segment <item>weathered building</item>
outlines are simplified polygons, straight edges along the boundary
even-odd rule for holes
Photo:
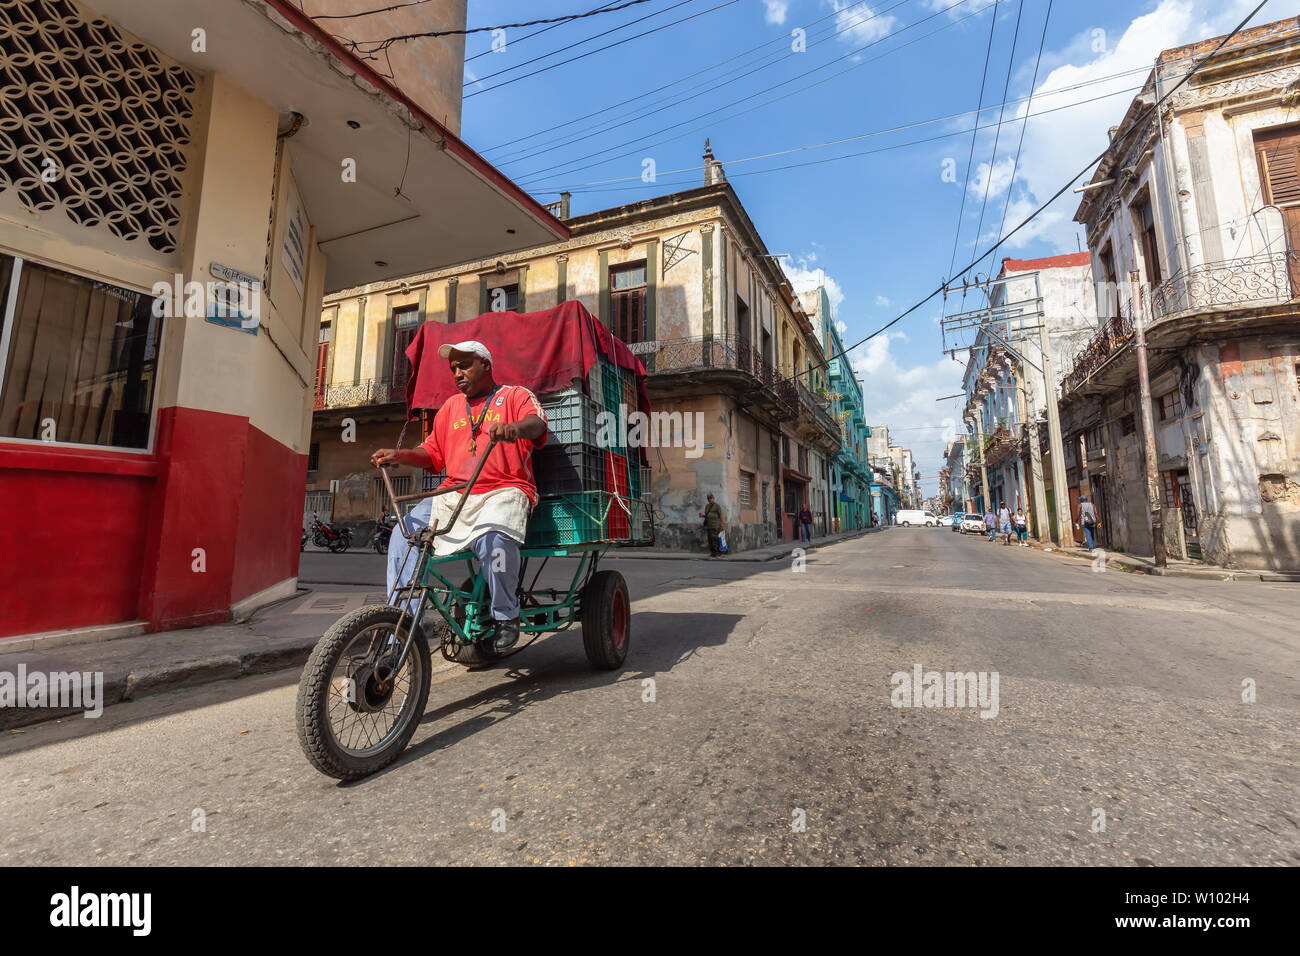
[[[566,236],[565,226],[480,158],[448,128],[288,0],[91,0],[0,2],[0,309],[0,497],[53,520],[4,522],[0,537],[0,636],[96,627],[120,634],[218,622],[296,592],[300,514],[312,411],[310,383],[323,293],[431,265]],[[410,155],[401,197],[394,196],[393,156]],[[427,7],[456,15],[443,28],[464,27],[464,3]],[[446,88],[459,87],[460,65],[447,63]],[[366,24],[381,34],[389,25],[381,13]]]
[[[1102,325],[1075,360],[1063,386],[1062,415],[1071,493],[1091,493],[1101,510],[1101,546],[1142,554],[1153,553],[1151,502],[1159,508],[1166,554],[1234,567],[1300,568],[1300,325],[1296,299],[1300,269],[1300,19],[1290,18],[1237,34],[1180,89],[1177,82],[1214,50],[1220,38],[1165,51],[1111,136],[1111,145],[1083,195],[1075,219],[1086,226]],[[1150,405],[1141,407],[1135,326],[1144,324],[1150,376]],[[1144,449],[1150,439],[1159,485],[1149,489]],[[1158,118],[1151,106],[1171,90]]]
[[[489,311],[537,311],[567,300],[578,300],[636,352],[645,366],[655,412],[678,415],[692,427],[673,444],[648,449],[659,545],[695,550],[704,548],[699,516],[711,491],[724,510],[731,550],[751,549],[794,534],[794,516],[806,501],[823,530],[831,503],[829,459],[839,449],[840,433],[825,395],[825,357],[811,322],[711,153],[706,152],[706,184],[698,188],[565,219],[570,239],[348,290],[325,298],[307,509],[326,507],[331,483],[336,481],[335,516],[362,527],[384,507],[367,460],[370,450],[395,441],[404,415],[406,365],[402,351],[421,321],[459,322]],[[398,484],[412,489],[426,477],[410,469],[396,471]]]
[[[1026,260],[1004,258],[997,281],[990,286],[988,311],[990,322],[977,328],[962,385],[967,398],[963,416],[968,423],[971,455],[968,465],[974,477],[976,508],[1023,508],[1029,517],[1031,532],[1041,539],[1055,534],[1054,504],[1047,422],[1048,390],[1042,344],[1044,337],[1056,382],[1072,358],[1094,333],[1097,326],[1090,254],[1078,253]],[[978,487],[987,475],[988,489]]]

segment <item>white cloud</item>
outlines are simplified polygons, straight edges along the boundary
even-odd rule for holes
[[[877,336],[850,353],[854,372],[864,381],[864,402],[869,423],[889,425],[892,444],[912,449],[914,460],[923,477],[921,484],[925,495],[937,492],[937,477],[945,447],[962,429],[959,419],[961,402],[956,399],[940,403],[935,400],[960,391],[964,366],[946,356],[930,364],[905,365],[892,350],[893,343],[907,340],[904,333],[891,331]]]
[[[767,23],[784,24],[789,6],[789,0],[763,0],[765,8],[765,19]]]
[[[848,328],[846,324],[842,321],[836,320],[835,325],[836,331],[842,336],[846,333]]]
[[[1249,0],[1162,0],[1154,10],[1132,20],[1118,35],[1099,26],[1087,28],[1073,37],[1063,48],[1044,53],[1044,64],[1057,64],[1040,80],[1028,109],[1038,112],[1114,92],[1102,99],[1030,119],[1005,221],[1008,231],[1078,171],[1083,161],[1101,152],[1107,143],[1108,129],[1120,121],[1140,86],[1160,51],[1229,32],[1254,4]],[[1010,240],[1002,252],[1022,248],[1031,240],[1039,237],[1063,251],[1075,252],[1080,226],[1071,222],[1079,197],[1067,191],[1048,211]],[[1070,86],[1129,70],[1137,71],[1076,90],[1065,90]],[[1010,128],[1016,140],[1027,105],[1022,103]],[[993,186],[998,187],[1001,158],[995,166]],[[996,209],[995,231],[1002,211]],[[1000,141],[1007,144],[1007,126]]]
[[[824,284],[833,312],[837,313],[845,297],[842,289],[838,282],[822,270],[808,268],[817,256],[809,254],[798,257],[794,264],[783,264],[782,267],[796,292],[808,291]]]
[[[877,295],[875,298],[875,305],[878,307],[890,307],[893,303],[889,298],[883,295]]]
[[[989,180],[990,163],[982,162],[977,164],[975,175],[971,178],[968,188],[972,198],[983,199],[987,187],[989,198],[1000,196],[1011,186],[1012,173],[1015,162],[1014,157],[1007,156],[993,164],[991,182]]]
[[[827,0],[827,5],[836,11],[835,25],[839,40],[850,47],[861,47],[890,33],[897,22],[895,17],[877,14],[872,6],[852,0]]]

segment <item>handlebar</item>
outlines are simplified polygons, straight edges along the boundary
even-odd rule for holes
[[[464,492],[444,529],[439,532],[436,521],[431,521],[427,535],[431,539],[437,535],[447,533],[457,520],[492,450],[498,443],[498,439],[492,438],[478,462],[472,475],[468,481],[427,492],[423,492],[399,496],[395,495],[387,467],[379,466],[380,472],[402,535],[409,541],[414,541],[415,535],[409,532],[405,523],[405,516],[399,507],[402,502],[422,499],[461,490]]]

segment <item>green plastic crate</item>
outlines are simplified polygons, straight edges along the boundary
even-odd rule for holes
[[[596,491],[542,497],[530,516],[524,546],[542,546],[574,544],[603,540],[604,497],[602,492]]]

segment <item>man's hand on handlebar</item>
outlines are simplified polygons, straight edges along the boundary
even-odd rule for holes
[[[495,441],[515,442],[520,439],[536,440],[546,432],[546,423],[536,415],[529,414],[519,421],[510,423],[500,422],[493,423],[488,430],[488,437]]]
[[[372,466],[381,467],[392,467],[398,465],[410,465],[427,469],[433,465],[428,451],[420,447],[410,449],[402,449],[382,448],[374,452],[371,457]]]

